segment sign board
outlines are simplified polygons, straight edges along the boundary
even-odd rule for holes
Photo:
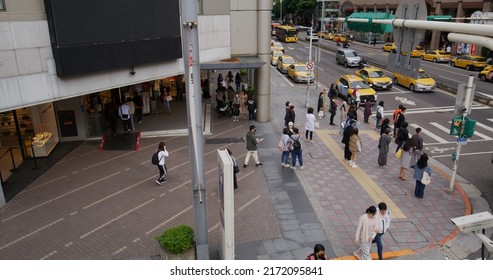
[[[218,187],[219,213],[220,222],[219,229],[220,246],[219,250],[222,260],[234,260],[235,254],[234,249],[234,203],[233,180],[233,162],[227,150],[221,150],[217,149],[218,161]]]
[[[313,70],[314,68],[314,62],[312,61],[308,61],[306,64],[307,71],[308,70]]]

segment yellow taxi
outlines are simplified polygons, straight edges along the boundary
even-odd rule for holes
[[[419,57],[423,54],[424,54],[425,51],[424,50],[421,46],[417,46],[414,50],[411,51],[410,56],[411,57]],[[406,56],[407,54],[407,52],[401,52],[401,55]]]
[[[354,91],[356,88],[359,93],[360,99],[360,104],[365,104],[366,100],[370,100],[373,104],[377,101],[377,95],[376,91],[372,88],[361,78],[355,75],[344,75],[340,76],[336,82],[336,87],[338,94],[345,99],[354,98]]]
[[[292,57],[288,55],[283,55],[279,57],[278,58],[277,65],[277,69],[282,73],[287,73],[287,72],[289,65],[290,65],[296,62],[293,57]]]
[[[398,84],[408,88],[412,91],[419,91],[423,92],[428,91],[432,91],[436,89],[436,84],[435,80],[428,75],[423,69],[419,69],[417,79],[394,72],[393,75],[393,82],[396,86]]]
[[[382,47],[382,51],[389,52],[396,52],[396,48],[395,43],[387,43]]]
[[[493,82],[493,65],[491,65],[486,67],[478,74],[478,78],[482,81],[488,81]]]
[[[332,40],[334,36],[334,34],[329,32],[325,32],[322,34],[322,38],[328,40]]]
[[[333,35],[332,39],[335,43],[336,42],[340,39],[340,42],[346,42],[347,38],[346,40],[346,35],[344,34],[337,34]]]
[[[275,50],[279,50],[283,52],[284,52],[284,48],[282,44],[282,43],[276,41],[272,41],[274,42],[271,42],[271,52]]]
[[[314,82],[314,75],[311,73],[309,76],[307,73],[306,64],[300,63],[294,63],[290,65],[289,64],[287,71],[288,77],[290,77],[294,82],[299,83],[307,83],[309,80],[310,84]]]
[[[441,62],[450,62],[451,60],[451,54],[444,51],[438,50],[431,50],[433,51],[428,51],[420,56],[421,60],[433,61],[434,63]]]
[[[271,52],[271,65],[277,66],[275,65],[277,65],[277,61],[280,56],[284,55],[285,54],[281,51],[279,50],[275,50]]]
[[[481,70],[486,67],[486,58],[481,56],[466,55],[462,55],[452,60],[451,65],[455,67],[459,67],[464,68],[467,70],[475,70],[473,69]]]
[[[361,78],[368,83],[369,86],[376,90],[381,90],[388,89],[392,88],[392,79],[384,74],[382,70],[382,69],[375,67],[369,67],[367,68],[363,68],[359,70],[355,71],[355,75]]]

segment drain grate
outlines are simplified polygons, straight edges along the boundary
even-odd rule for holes
[[[205,140],[205,143],[208,144],[220,144],[235,143],[239,143],[244,142],[244,141],[243,137],[228,137],[226,138],[210,138]]]

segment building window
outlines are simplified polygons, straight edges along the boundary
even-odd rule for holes
[[[4,0],[0,0],[0,12],[3,11],[5,11],[5,7]]]

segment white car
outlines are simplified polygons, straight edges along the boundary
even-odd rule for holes
[[[310,36],[312,41],[312,42],[316,41],[320,40],[319,39],[316,33],[308,33],[305,37],[305,41],[310,41]]]

